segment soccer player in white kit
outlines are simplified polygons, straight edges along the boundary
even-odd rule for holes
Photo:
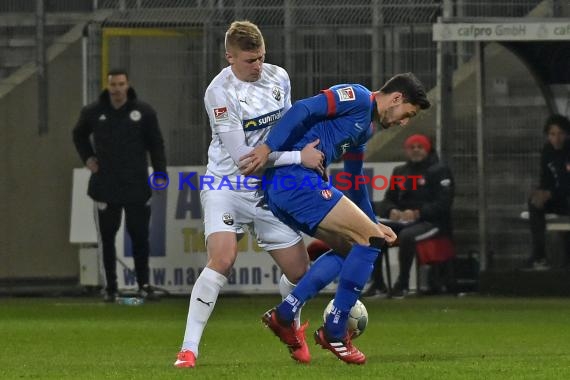
[[[227,282],[227,277],[236,259],[238,238],[244,233],[244,226],[253,227],[259,246],[270,253],[283,272],[279,286],[280,292],[284,297],[292,291],[296,282],[301,278],[308,268],[309,260],[301,235],[283,223],[267,208],[256,207],[263,197],[263,191],[243,189],[243,179],[238,191],[239,158],[263,142],[271,128],[291,106],[290,83],[287,72],[281,67],[264,63],[265,51],[263,36],[256,25],[247,21],[235,21],[231,25],[226,33],[226,58],[230,65],[222,70],[212,81],[206,91],[204,100],[213,134],[208,153],[207,175],[214,177],[213,190],[203,188],[201,193],[208,257],[208,263],[198,278],[192,290],[183,344],[174,366],[181,368],[191,368],[195,366],[199,343],[206,324],[212,312],[221,289]],[[276,152],[270,159],[274,165],[302,164],[307,167],[319,170],[323,167],[323,154],[314,148],[319,140],[305,146],[302,152]],[[306,323],[302,327],[297,314],[296,324],[298,343],[289,346],[291,357],[299,362],[306,363],[311,360],[304,334]],[[217,189],[221,180],[231,183],[233,190],[227,186]],[[249,179],[247,183],[250,187],[256,184]]]

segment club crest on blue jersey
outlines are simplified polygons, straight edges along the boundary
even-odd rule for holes
[[[332,195],[333,195],[332,191],[329,189],[324,189],[322,190],[321,191],[321,197],[322,195],[323,199],[328,200],[332,199]]]
[[[250,119],[243,120],[242,124],[245,131],[252,131],[265,128],[272,126],[277,123],[281,117],[283,113],[283,108],[278,110],[274,111],[258,117]]]

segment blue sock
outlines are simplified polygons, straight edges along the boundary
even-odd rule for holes
[[[357,300],[364,286],[372,273],[375,261],[380,252],[379,248],[354,244],[349,254],[345,260],[341,272],[338,287],[335,296],[331,313],[327,316],[325,324],[327,335],[332,338],[343,339],[346,334],[346,326],[350,310]]]
[[[296,286],[292,293],[288,295],[282,303],[277,306],[277,313],[280,319],[285,322],[289,322],[293,321],[296,312],[304,303],[316,295],[322,289],[334,280],[341,271],[344,260],[345,259],[331,250],[319,257],[312,265]]]

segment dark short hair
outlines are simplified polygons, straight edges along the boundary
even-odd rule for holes
[[[107,73],[107,77],[112,76],[121,75],[125,75],[128,81],[128,73],[125,69],[119,68],[114,68],[116,69],[112,69]]]
[[[396,92],[402,92],[404,99],[404,101],[418,106],[423,110],[428,109],[431,105],[427,98],[426,92],[424,87],[420,80],[412,73],[408,72],[395,75],[395,76],[388,80],[380,90],[383,94],[388,94]]]
[[[549,131],[551,127],[555,125],[559,126],[562,130],[568,134],[570,134],[570,122],[568,118],[562,115],[558,114],[554,114],[550,116],[549,116],[546,121],[543,130],[544,134],[548,134]]]

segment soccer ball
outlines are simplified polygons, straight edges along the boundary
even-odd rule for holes
[[[368,313],[366,308],[363,303],[359,300],[357,300],[355,305],[351,309],[348,320],[347,326],[349,333],[351,333],[353,339],[354,339],[361,335],[364,331],[368,323]],[[326,322],[327,315],[331,312],[333,304],[334,299],[329,302],[324,311],[323,318]]]

